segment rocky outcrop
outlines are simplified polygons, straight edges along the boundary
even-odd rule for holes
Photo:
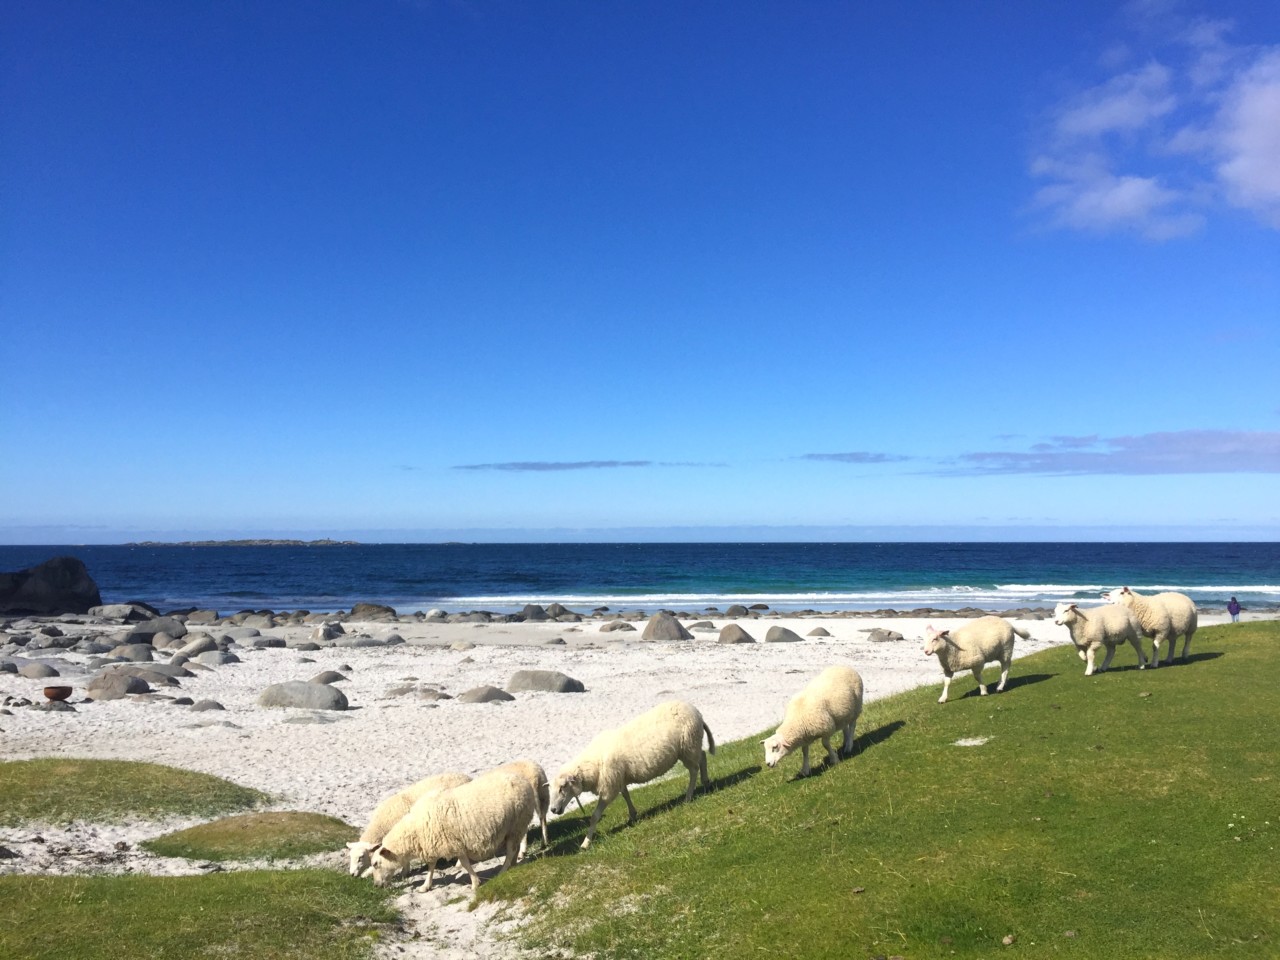
[[[100,591],[81,560],[73,557],[57,557],[31,568],[9,573],[0,573],[0,613],[56,616],[67,613],[86,614],[93,607],[102,605]]]
[[[534,669],[518,670],[512,675],[506,686],[506,690],[511,693],[526,691],[536,691],[558,693],[585,692],[585,687],[582,682],[557,671]]]

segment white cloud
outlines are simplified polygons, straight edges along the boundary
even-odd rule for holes
[[[1034,205],[1056,227],[1099,233],[1130,231],[1152,240],[1164,240],[1196,232],[1212,212],[1230,206],[1247,210],[1266,224],[1280,229],[1280,45],[1247,46],[1230,43],[1231,22],[1205,19],[1179,23],[1165,10],[1160,42],[1146,53],[1146,65],[1104,78],[1051,108],[1041,147],[1030,164],[1030,173],[1043,184],[1034,192]],[[1161,8],[1144,9],[1148,28]],[[1121,58],[1109,54],[1102,61],[1115,66]]]

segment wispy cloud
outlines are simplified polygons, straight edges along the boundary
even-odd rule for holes
[[[546,472],[646,467],[656,466],[655,462],[646,460],[591,460],[589,461],[521,461],[456,465],[452,469],[465,470],[523,472]]]
[[[1056,475],[1133,475],[1235,473],[1280,473],[1280,432],[1207,430],[1193,430],[1115,437],[1059,437],[1033,445],[1029,451],[987,451],[966,453],[944,463],[938,472],[947,475],[1029,474]]]
[[[874,452],[854,451],[856,452],[830,453],[807,453],[794,458],[802,460],[834,462],[857,464],[874,464],[907,461],[912,458],[905,456]]]
[[[1040,184],[1032,203],[1053,226],[1099,233],[1130,231],[1157,241],[1195,233],[1213,210],[1229,205],[1245,210],[1269,225],[1280,229],[1280,45],[1240,45],[1230,41],[1233,25],[1226,20],[1187,20],[1160,3],[1131,6],[1130,14],[1141,19],[1145,37],[1156,39],[1138,52],[1130,44],[1113,44],[1100,59],[1104,76],[1051,107],[1029,171]]]

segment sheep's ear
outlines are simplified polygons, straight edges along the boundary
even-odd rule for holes
[[[938,636],[942,638],[949,638],[951,632],[950,628],[946,630],[943,630],[938,633]]]
[[[1078,611],[1078,605],[1074,603],[1073,603],[1069,605],[1068,609],[1074,611]]]
[[[395,854],[384,847],[379,846],[376,851],[376,855],[397,863],[398,859]]]

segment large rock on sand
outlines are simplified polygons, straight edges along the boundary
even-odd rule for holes
[[[803,638],[788,628],[777,625],[770,627],[766,634],[766,642],[776,643],[779,642],[802,642]]]
[[[86,694],[91,700],[104,701],[122,699],[127,695],[148,693],[152,690],[148,683],[142,678],[116,671],[98,675],[91,680],[86,690]]]
[[[670,614],[662,612],[653,615],[648,622],[642,635],[642,640],[651,641],[670,642],[692,639],[692,635],[677,618]]]
[[[81,560],[73,557],[57,557],[31,568],[9,573],[0,573],[0,613],[56,616],[67,613],[86,614],[93,607],[101,605],[100,591]]]
[[[274,707],[331,710],[345,710],[348,706],[347,698],[340,689],[326,684],[297,681],[288,681],[268,686],[258,698],[258,705],[264,707]]]
[[[755,639],[744,629],[736,623],[732,623],[727,625],[721,630],[717,639],[717,643],[724,644],[754,643]]]
[[[557,671],[549,670],[528,669],[515,672],[506,685],[506,690],[511,693],[529,691],[559,693],[568,693],[585,692],[585,687],[582,682]]]

